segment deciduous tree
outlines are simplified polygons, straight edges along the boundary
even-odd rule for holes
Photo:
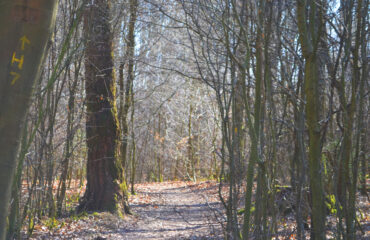
[[[115,98],[116,88],[114,80],[112,42],[113,37],[110,24],[110,6],[111,2],[108,0],[99,0],[95,1],[90,1],[85,13],[84,26],[84,31],[86,42],[86,53],[85,66],[87,111],[86,124],[86,136],[88,152],[87,161],[87,184],[86,191],[77,210],[121,212],[122,203],[127,210],[126,196],[127,191],[121,163],[118,158],[118,146],[119,126]]]
[[[2,0],[0,3],[0,58],[2,63],[0,67],[0,149],[1,153],[0,166],[0,239],[4,239],[5,235],[6,219],[9,205],[11,185],[16,164],[16,160],[21,130],[24,123],[23,120],[28,108],[28,102],[32,92],[32,88],[36,78],[39,76],[41,64],[46,47],[55,18],[57,1],[43,0],[26,1],[16,0]]]

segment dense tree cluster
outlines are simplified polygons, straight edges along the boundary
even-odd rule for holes
[[[52,218],[65,215],[75,210],[82,211],[112,211],[122,215],[131,213],[127,200],[130,193],[135,194],[135,183],[149,181],[214,179],[220,182],[220,200],[224,207],[225,220],[222,224],[226,239],[271,239],[278,231],[279,220],[288,209],[294,213],[296,239],[326,239],[329,217],[335,220],[331,230],[335,239],[354,239],[363,231],[357,219],[357,200],[359,194],[368,194],[369,91],[369,0],[192,0],[94,0],[24,1],[1,0],[0,5],[0,172],[0,239],[19,239],[23,228],[31,236],[35,223],[45,216]],[[87,189],[76,196],[67,194],[72,188]],[[225,185],[229,191],[226,196],[221,191]],[[283,193],[286,204],[281,201]]]

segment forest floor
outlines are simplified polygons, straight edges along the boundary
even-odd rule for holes
[[[221,226],[218,219],[222,210],[222,206],[217,197],[218,188],[216,182],[210,181],[197,183],[174,181],[172,182],[155,183],[135,184],[137,195],[132,195],[129,200],[131,209],[134,214],[121,219],[117,216],[107,213],[95,213],[75,218],[58,219],[53,224],[47,223],[36,226],[31,239],[104,239],[110,240],[127,239],[137,240],[146,239],[190,239],[194,240],[203,239],[223,239],[222,235]]]
[[[37,224],[30,239],[78,239],[114,240],[127,239],[131,240],[158,239],[186,239],[190,240],[223,239],[221,223],[225,222],[224,210],[218,196],[218,185],[216,181],[191,182],[171,181],[172,182],[135,184],[136,195],[131,195],[129,199],[131,209],[134,214],[126,216],[122,219],[115,215],[107,213],[93,213],[50,220],[46,218]],[[359,197],[359,206],[362,216],[358,219],[362,226],[358,239],[370,239],[370,205],[368,199],[364,197]],[[282,217],[278,220],[278,235],[271,239],[295,239],[295,232],[294,215],[290,214]],[[334,216],[328,216],[328,239],[333,239],[335,229]],[[223,189],[223,195],[227,193],[226,185]],[[307,240],[310,236],[306,231]]]

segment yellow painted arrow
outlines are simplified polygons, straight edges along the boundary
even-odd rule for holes
[[[24,36],[20,38],[20,40],[22,43],[21,50],[23,51],[25,47],[25,44],[30,44],[31,43],[29,39],[24,35]]]

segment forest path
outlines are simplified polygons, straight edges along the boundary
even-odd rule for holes
[[[126,226],[124,230],[123,239],[222,239],[220,225],[215,215],[221,208],[220,202],[213,197],[217,191],[217,185],[213,182],[192,183],[188,182],[166,182],[162,183],[139,184],[137,187],[137,195],[130,198],[130,205],[135,214],[138,216],[135,224]]]
[[[106,212],[85,214],[77,217],[70,216],[52,221],[45,219],[36,225],[30,240],[47,240],[51,239],[58,240],[142,240],[150,239],[181,240],[185,239],[192,240],[214,240],[223,239],[220,221],[225,221],[223,214],[224,210],[218,198],[218,183],[214,181],[196,182],[179,182],[147,183],[135,184],[137,195],[130,196],[129,200],[131,209],[135,215],[126,215],[123,220],[117,216]],[[360,231],[358,239],[369,239],[370,227],[369,220],[369,203],[365,196],[360,196],[358,201],[361,212],[365,214],[361,220],[363,234]],[[294,231],[294,215],[288,215],[282,219],[285,224],[279,224],[279,239],[288,239]],[[328,238],[333,239],[335,220],[334,216],[328,216],[327,222],[330,230]],[[227,188],[223,188],[223,195],[227,194]],[[305,237],[309,237],[308,230]]]
[[[125,216],[123,220],[115,215],[106,212],[100,213],[92,213],[75,218],[71,217],[61,218],[51,222],[47,219],[36,225],[33,233],[30,239],[81,240],[127,240],[164,239],[168,240],[187,239],[191,240],[212,239],[223,239],[222,234],[220,221],[223,208],[218,197],[218,185],[216,181],[190,182],[172,181],[170,182],[136,184],[135,187],[137,194],[130,196],[129,200],[131,209],[134,214]]]

